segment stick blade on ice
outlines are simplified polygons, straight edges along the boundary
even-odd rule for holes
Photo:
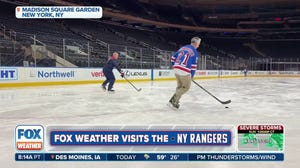
[[[227,104],[231,103],[231,100],[228,100],[220,103],[224,104]]]

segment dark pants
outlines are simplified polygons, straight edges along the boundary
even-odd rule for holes
[[[114,72],[108,72],[104,71],[104,76],[105,74],[106,79],[103,83],[102,85],[105,86],[109,83],[108,88],[108,90],[111,90],[112,89],[115,82],[115,77],[113,73]]]

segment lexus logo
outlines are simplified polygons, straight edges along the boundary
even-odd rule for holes
[[[133,72],[126,70],[124,74],[127,76],[147,76],[147,72]]]

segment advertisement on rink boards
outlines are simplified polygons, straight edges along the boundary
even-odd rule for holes
[[[125,77],[129,79],[129,78],[134,79],[149,79],[150,81],[151,77],[151,69],[123,69],[124,75]],[[122,79],[119,72],[116,70],[114,70],[114,74],[117,80],[118,79]]]
[[[229,76],[240,76],[241,74],[241,72],[240,71],[236,71],[222,70],[197,70],[195,73],[195,77],[214,77]]]
[[[79,76],[78,70],[66,68],[59,69],[49,68],[35,68],[25,71],[27,77],[29,74],[29,80],[32,81],[51,81],[72,80],[76,80]],[[85,71],[81,71],[82,74]]]
[[[14,80],[14,81],[18,80],[18,69],[16,68],[8,68],[10,67],[4,68],[5,67],[1,68],[0,66],[0,81],[9,81]]]
[[[82,81],[105,80],[105,75],[102,70],[102,68],[97,69],[95,68],[90,69],[88,68],[34,68],[30,70],[29,71],[29,80],[32,81]],[[123,70],[125,77],[129,78],[140,79],[150,79],[150,76],[151,70],[129,69],[125,69]],[[115,68],[113,71],[116,79],[122,79],[121,75]]]
[[[150,125],[67,125],[51,125],[47,126],[26,124],[28,125],[17,125],[15,129],[15,160],[18,161],[284,161],[284,146],[285,140],[284,136],[285,130],[283,125],[268,124],[250,125]]]
[[[203,77],[215,77],[232,76],[242,76],[245,74],[241,71],[237,71],[223,70],[197,70],[194,77],[200,78]],[[166,79],[175,78],[175,75],[173,70],[153,70],[154,76],[154,80],[157,79]],[[258,72],[254,74],[267,74],[267,72],[261,71],[262,72],[256,71]]]
[[[69,81],[87,81],[100,80],[104,80],[104,75],[102,71],[102,69],[98,69],[80,68],[24,68],[23,71],[25,74],[26,80],[29,82],[47,82],[54,81],[52,82]]]
[[[0,70],[0,83],[15,83],[38,82],[70,82],[75,81],[73,82],[80,81],[101,81],[105,80],[105,76],[101,68],[42,68],[20,67],[11,68],[9,67],[2,67]],[[123,69],[126,78],[137,79],[150,80],[151,76],[151,70],[129,69]],[[123,80],[118,71],[114,70],[113,72],[117,80]]]
[[[272,71],[268,74],[279,75],[300,75],[300,71]]]
[[[63,82],[72,84],[72,82],[76,83],[80,82],[87,83],[93,83],[105,80],[105,76],[101,68],[58,68],[54,67],[52,68],[48,68],[40,67],[42,68],[26,67],[0,67],[0,85],[6,86],[11,83],[12,84],[40,83],[46,84],[50,82]],[[133,80],[142,80],[142,81],[175,79],[174,70],[152,69],[123,69],[124,74],[126,78]],[[213,70],[197,70],[194,77],[202,79],[206,77],[210,78],[227,77],[240,77],[245,76],[243,71],[214,70]],[[246,75],[249,76],[264,76],[269,75],[280,76],[296,76],[300,75],[300,72],[296,71],[248,71]],[[117,80],[124,80],[116,69],[114,69],[113,72]]]
[[[164,79],[164,78],[166,79],[175,78],[175,75],[173,70],[155,70],[157,69],[153,70],[153,78],[156,79]]]

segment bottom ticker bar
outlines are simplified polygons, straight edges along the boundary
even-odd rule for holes
[[[284,161],[284,153],[15,153],[15,161]]]

